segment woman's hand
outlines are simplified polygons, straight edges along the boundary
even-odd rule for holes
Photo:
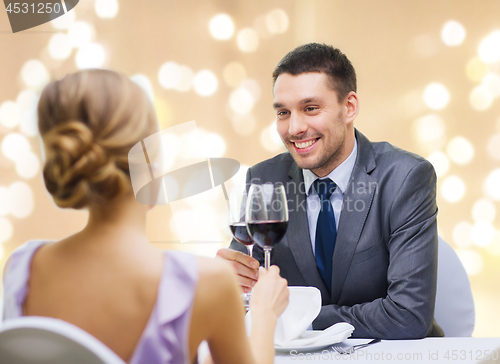
[[[266,317],[271,313],[277,318],[279,317],[288,305],[289,297],[289,292],[286,279],[279,276],[279,268],[276,266],[271,266],[267,272],[263,267],[259,268],[259,278],[254,288],[250,302],[250,306],[252,313],[252,317],[257,317],[261,316]]]

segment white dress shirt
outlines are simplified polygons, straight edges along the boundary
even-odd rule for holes
[[[357,142],[355,138],[355,141],[352,152],[345,161],[336,168],[328,175],[323,178],[329,178],[336,183],[337,187],[330,198],[330,199],[334,212],[337,231],[341,213],[344,194],[346,190],[357,156]],[[304,169],[302,170],[307,194],[307,212],[309,229],[313,252],[315,253],[315,243],[316,227],[321,205],[319,196],[312,186],[313,182],[319,178],[310,170]]]

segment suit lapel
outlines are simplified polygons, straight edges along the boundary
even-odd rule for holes
[[[371,144],[367,138],[356,130],[356,136],[358,144],[358,156],[346,190],[344,194],[343,202],[343,206],[339,222],[335,249],[332,264],[332,280],[331,303],[337,302],[348,271],[369,211],[377,185],[377,179],[368,174],[376,167],[373,148]]]
[[[289,235],[291,238],[287,240],[292,254],[301,274],[308,285],[318,287],[321,292],[323,302],[328,302],[330,298],[327,288],[318,271],[311,243],[308,223],[306,198],[304,181],[302,171],[294,162],[289,172],[290,180],[287,187],[288,194],[288,198],[292,204],[289,211],[289,221],[285,240]]]

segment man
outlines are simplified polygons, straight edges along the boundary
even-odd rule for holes
[[[307,44],[294,49],[282,59],[273,73],[274,93],[274,106],[277,116],[277,129],[288,151],[254,166],[248,170],[247,183],[283,182],[287,191],[289,219],[286,235],[272,252],[272,263],[280,267],[281,273],[291,286],[314,286],[321,290],[323,307],[313,323],[313,329],[323,329],[338,322],[347,322],[356,327],[352,337],[373,337],[387,339],[404,339],[444,335],[433,319],[437,277],[436,178],[432,165],[422,158],[386,143],[372,143],[352,125],[359,111],[355,72],[351,63],[341,51],[330,46],[318,44]],[[221,249],[217,255],[232,261],[238,273],[241,285],[247,290],[255,283],[257,262],[252,258],[234,250],[246,251],[234,239],[229,249]],[[255,247],[254,255],[262,264],[262,249]]]

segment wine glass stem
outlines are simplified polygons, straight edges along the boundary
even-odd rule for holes
[[[272,248],[268,247],[264,247],[265,259],[265,269],[268,270],[270,266],[271,254],[271,252]]]
[[[247,247],[248,255],[251,257],[253,257],[253,244],[245,246]]]

